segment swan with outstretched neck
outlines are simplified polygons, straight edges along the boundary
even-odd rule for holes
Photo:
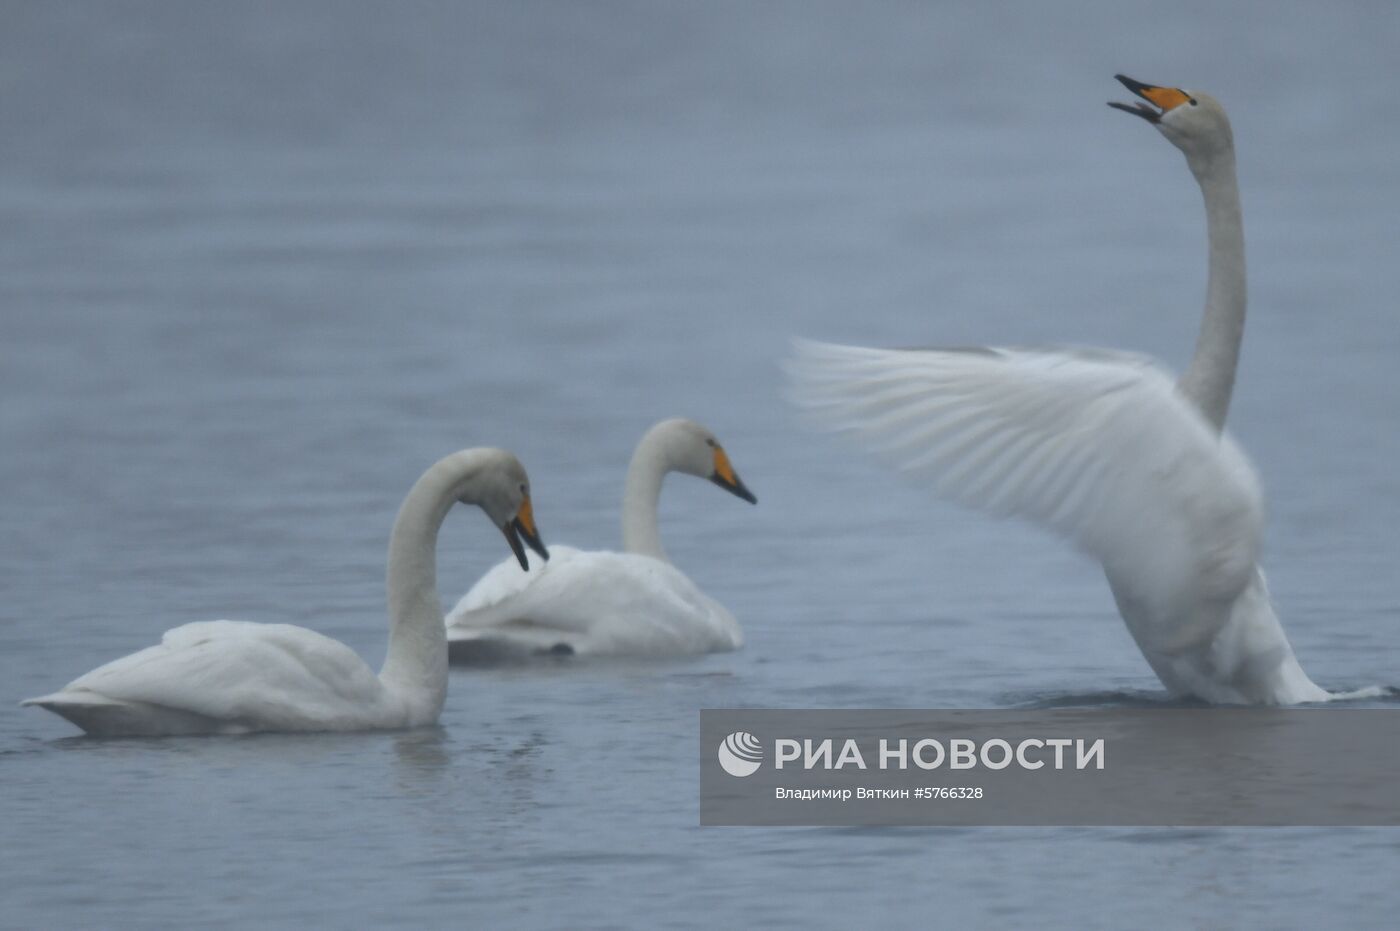
[[[436,723],[446,698],[448,659],[435,573],[438,529],[456,502],[479,506],[504,534],[521,566],[528,564],[521,538],[544,559],[549,557],[535,527],[526,472],[514,456],[500,449],[476,448],[449,455],[429,468],[407,494],[394,524],[389,545],[387,579],[390,632],[386,661],[377,676],[351,648],[303,627],[222,620],[191,623],[167,631],[161,643],[99,667],[52,694],[24,701],[61,715],[93,736],[144,736],[393,729]]]
[[[714,433],[693,421],[676,418],[657,423],[641,438],[628,467],[622,503],[622,552],[585,550],[555,545],[549,564],[527,574],[511,562],[502,562],[480,579],[460,600],[446,620],[453,663],[489,663],[541,653],[561,655],[664,656],[732,650],[742,645],[742,634],[735,618],[670,562],[661,542],[656,512],[663,481],[671,471],[703,477],[752,504],[757,501],[738,476]]]
[[[887,351],[802,342],[790,367],[796,401],[828,426],[860,435],[897,466],[927,479],[947,498],[1000,515],[1027,517],[1056,531],[1101,562],[1120,612],[1151,668],[1174,696],[1237,704],[1289,704],[1334,698],[1305,675],[1272,608],[1264,577],[1257,565],[1264,522],[1262,493],[1254,469],[1225,428],[1247,312],[1244,237],[1231,126],[1221,105],[1204,93],[1151,85],[1117,76],[1139,102],[1109,104],[1141,118],[1182,151],[1204,198],[1209,244],[1207,298],[1193,360],[1178,382],[1147,357],[1103,350],[981,348],[966,350]]]

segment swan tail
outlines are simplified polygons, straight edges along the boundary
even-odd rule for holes
[[[64,718],[86,731],[93,732],[88,724],[129,711],[130,707],[128,703],[94,693],[75,693],[60,691],[43,696],[22,700],[19,705],[40,707]]]
[[[95,693],[69,693],[60,691],[52,694],[24,700],[20,704],[24,706],[37,706],[62,717],[89,734],[118,733],[117,722],[129,716],[130,709],[127,703],[109,698]]]
[[[125,703],[93,693],[79,695],[60,691],[43,696],[22,700],[19,706],[36,706],[57,712],[59,708],[77,706],[93,707],[108,706],[118,706]]]

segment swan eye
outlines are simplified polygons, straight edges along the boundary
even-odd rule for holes
[[[712,438],[707,438],[705,442],[709,447],[713,448],[717,448],[717,442]]]
[[[1189,105],[1194,107],[1198,105],[1198,101],[1194,98],[1188,98]]]

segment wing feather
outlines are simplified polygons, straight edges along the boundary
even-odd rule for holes
[[[615,552],[574,550],[567,559],[554,558],[530,576],[528,583],[492,603],[469,607],[465,597],[447,618],[449,640],[488,636],[526,638],[534,646],[565,643],[581,654],[647,655],[733,649],[743,642],[733,617],[670,563],[647,556]]]
[[[345,709],[378,699],[382,690],[375,674],[353,650],[341,643],[310,630],[289,625],[220,620],[186,624],[165,632],[161,643],[100,666],[70,683],[62,692],[68,694],[94,694],[105,698],[184,710],[218,720],[292,724],[304,717],[333,719]]]
[[[1191,591],[1229,596],[1247,585],[1262,525],[1261,495],[1251,465],[1230,438],[1219,435],[1177,391],[1170,376],[1145,356],[1096,350],[991,348],[942,350],[883,350],[803,342],[788,367],[794,401],[822,426],[852,435],[900,470],[929,483],[942,497],[998,515],[1023,517],[1063,535],[1148,597]]]

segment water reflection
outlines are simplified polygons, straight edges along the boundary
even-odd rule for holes
[[[394,770],[401,790],[408,794],[426,794],[434,792],[440,787],[444,772],[451,764],[451,756],[449,752],[450,738],[446,729],[439,725],[419,728],[395,734],[392,740],[395,766]]]

